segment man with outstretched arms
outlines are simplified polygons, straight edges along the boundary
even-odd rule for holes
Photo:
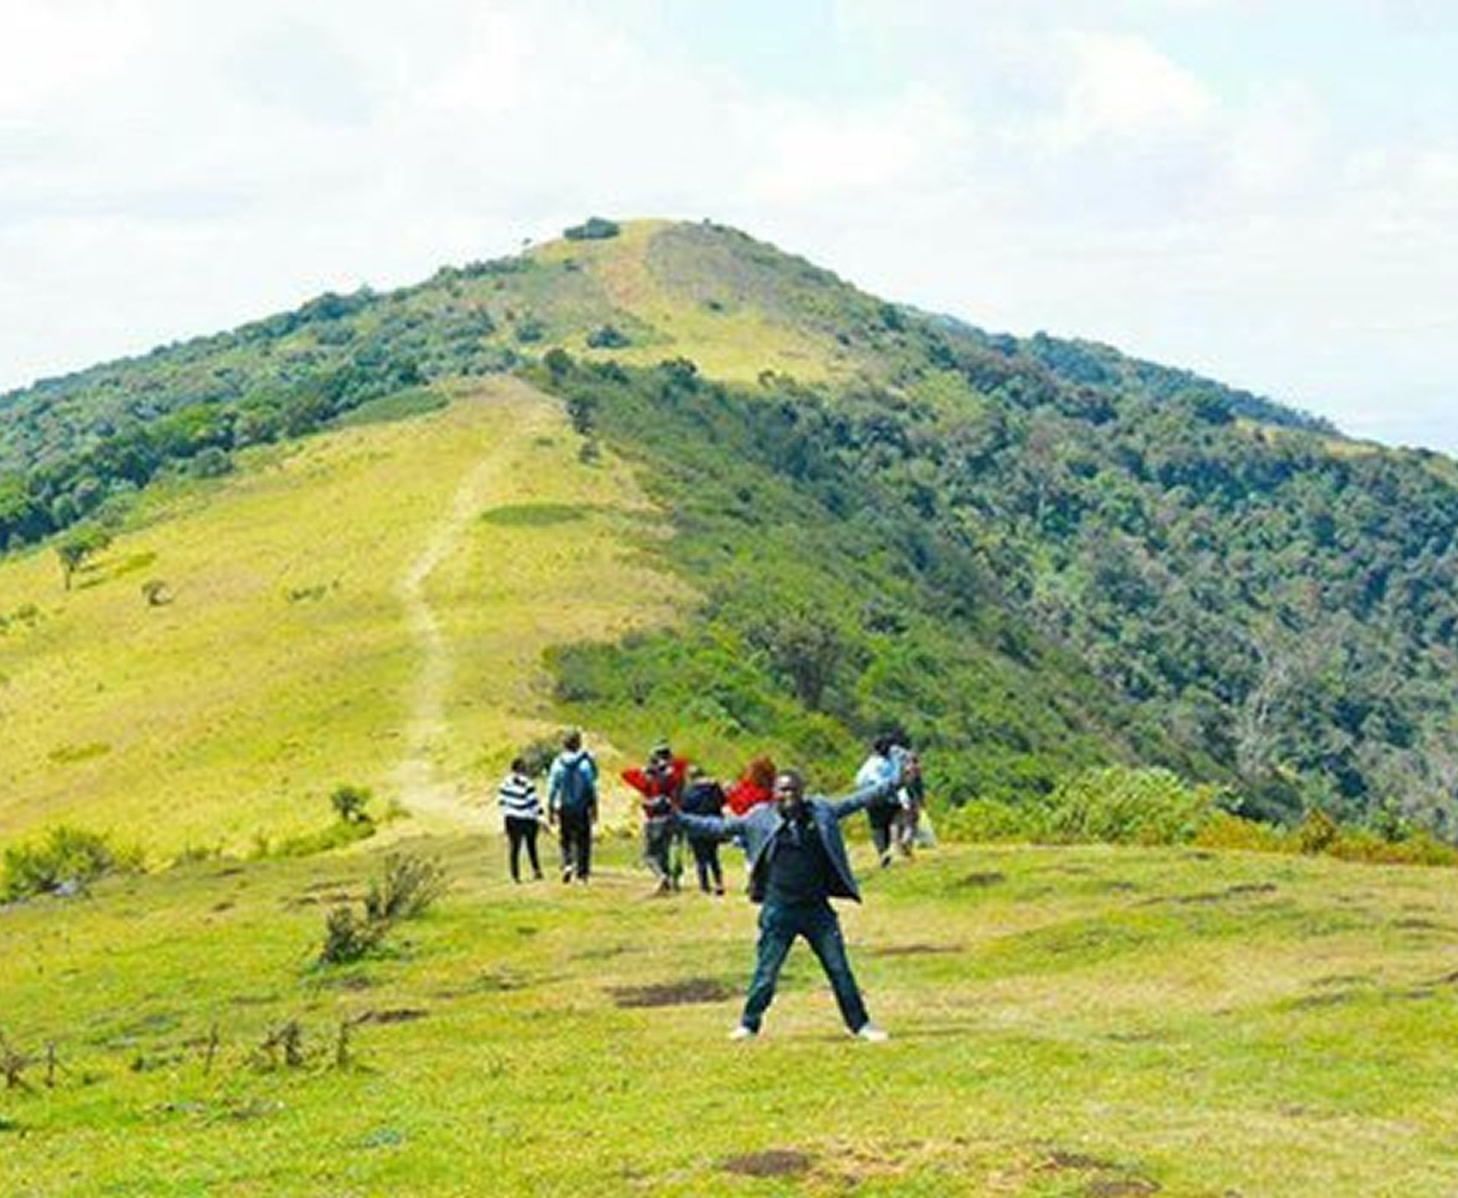
[[[838,918],[828,899],[832,897],[861,901],[839,826],[841,820],[895,791],[899,781],[892,776],[838,800],[806,796],[803,776],[796,770],[782,770],[775,778],[773,803],[760,805],[743,817],[676,816],[677,821],[689,834],[741,839],[748,855],[750,900],[761,905],[756,967],[738,1026],[730,1037],[741,1041],[756,1036],[773,997],[779,972],[796,936],[805,937],[827,974],[848,1031],[862,1039],[878,1043],[888,1036],[871,1022],[849,964]]]

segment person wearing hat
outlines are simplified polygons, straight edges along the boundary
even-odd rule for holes
[[[667,741],[661,741],[654,747],[645,766],[629,768],[622,773],[623,780],[640,793],[643,818],[644,860],[657,880],[656,893],[663,894],[678,889],[681,864],[673,859],[677,833],[673,818],[680,805],[688,767],[687,759],[675,757]]]

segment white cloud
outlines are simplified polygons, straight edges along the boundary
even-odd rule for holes
[[[1056,146],[1067,147],[1102,138],[1163,137],[1183,135],[1212,118],[1218,104],[1201,82],[1141,37],[1086,31],[1061,31],[1053,38],[1064,95],[1061,109],[1048,125],[1048,136]]]
[[[0,0],[0,388],[163,341],[240,322],[329,288],[404,283],[443,263],[505,252],[590,213],[719,218],[815,258],[871,289],[997,327],[1091,335],[1361,421],[1409,387],[1431,413],[1434,381],[1458,379],[1458,343],[1432,317],[1458,308],[1458,140],[1441,121],[1393,123],[1383,139],[1352,128],[1325,73],[1294,57],[1184,55],[1163,36],[1174,21],[1212,23],[1242,46],[1249,0],[978,0],[838,0],[825,24],[798,33],[817,52],[768,77],[755,35],[738,48],[664,38],[659,1],[422,0],[409,8],[380,0],[192,4],[182,0]],[[1454,90],[1446,77],[1421,80],[1428,107]],[[1381,46],[1353,46],[1353,66],[1380,61]],[[775,22],[816,21],[811,7],[776,13]],[[1264,7],[1262,33],[1281,33],[1278,8]],[[1340,45],[1339,3],[1322,44]],[[1458,421],[1433,437],[1458,447]]]
[[[814,205],[853,207],[862,197],[894,194],[927,186],[944,186],[962,159],[967,132],[965,119],[941,97],[926,87],[914,86],[890,101],[849,111],[829,112],[803,105],[786,107],[784,113],[761,112],[770,147],[747,182],[750,201],[774,207]]]

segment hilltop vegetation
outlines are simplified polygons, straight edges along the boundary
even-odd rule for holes
[[[869,730],[888,719],[905,720],[940,759],[945,797],[1010,800],[1047,791],[1068,773],[1112,761],[1155,763],[1228,787],[1244,811],[1287,820],[1314,806],[1398,836],[1414,820],[1452,836],[1458,769],[1458,704],[1451,686],[1458,629],[1448,601],[1458,570],[1458,487],[1442,459],[1345,442],[1321,421],[1241,391],[1081,341],[1000,336],[865,295],[816,266],[719,226],[594,220],[519,257],[443,269],[424,284],[387,294],[326,295],[288,314],[0,397],[0,542],[22,547],[69,526],[84,540],[150,479],[224,476],[239,454],[386,410],[401,415],[436,407],[449,380],[524,368],[571,406],[588,468],[604,447],[636,460],[656,499],[675,515],[675,543],[645,549],[708,600],[676,635],[557,654],[558,692],[567,709],[627,740],[687,727],[705,746],[763,741],[840,772]],[[0,610],[18,628],[21,603]]]
[[[909,396],[875,388],[807,387],[774,377],[747,391],[706,380],[683,362],[644,372],[560,360],[540,377],[599,420],[677,517],[674,562],[709,595],[695,639],[640,643],[568,658],[567,698],[611,697],[625,727],[642,725],[641,708],[662,720],[676,702],[731,729],[791,728],[786,712],[756,709],[751,686],[734,682],[759,670],[802,709],[857,737],[900,718],[939,763],[944,790],[955,802],[1048,791],[1058,775],[1095,760],[1148,760],[1231,785],[1236,805],[1255,814],[1293,819],[1308,804],[1397,829],[1405,817],[1452,830],[1455,617],[1447,600],[1458,521],[1458,491],[1419,462],[1390,453],[1335,454],[1322,434],[1249,425],[1214,407],[1072,392],[1020,364],[951,349],[953,368]],[[797,745],[813,755],[822,724]],[[614,726],[609,708],[591,708],[595,718]]]

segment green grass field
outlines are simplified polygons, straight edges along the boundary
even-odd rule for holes
[[[368,424],[262,452],[220,482],[174,484],[149,491],[138,520],[64,592],[55,554],[47,548],[0,563],[0,613],[34,610],[34,619],[9,621],[0,640],[0,846],[62,821],[116,833],[161,860],[183,848],[239,847],[327,824],[329,791],[342,782],[370,786],[379,796],[449,820],[465,800],[493,782],[517,745],[554,729],[542,651],[559,641],[614,637],[668,619],[685,592],[657,571],[642,548],[662,533],[629,472],[610,456],[587,468],[558,405],[512,379],[458,386],[448,407],[406,422]],[[550,523],[495,516],[536,510],[572,512],[572,536]],[[140,588],[151,579],[166,581],[172,602],[149,607]]]
[[[615,769],[644,748],[587,730],[611,780],[601,869],[592,887],[508,883],[490,792],[515,749],[559,727],[549,649],[675,625],[697,598],[663,560],[669,528],[632,469],[609,450],[587,465],[559,404],[516,379],[438,384],[371,401],[333,432],[243,454],[233,475],[149,487],[127,529],[65,589],[50,547],[0,561],[0,850],[71,823],[141,847],[151,872],[106,878],[85,895],[0,905],[0,1195],[950,1194],[1120,1196],[1432,1196],[1458,1194],[1458,1093],[1452,1085],[1458,903],[1450,872],[1205,850],[947,846],[883,873],[856,847],[868,902],[843,911],[853,961],[889,1045],[850,1041],[807,949],[797,948],[760,1041],[727,1043],[753,958],[754,911],[741,896],[651,898]],[[635,221],[611,242],[559,242],[532,252],[532,268],[460,277],[404,297],[405,316],[490,304],[496,345],[515,346],[528,318],[575,355],[649,364],[681,353],[712,378],[753,382],[765,368],[807,380],[856,378],[896,339],[875,301],[840,288],[830,296],[810,266],[702,227]],[[442,902],[354,966],[318,965],[327,911],[360,900],[390,850],[439,856],[453,883]],[[350,849],[280,858],[279,839],[326,828],[339,783],[367,786],[408,813]],[[601,715],[626,740],[661,736],[713,756],[750,755],[703,720],[629,696]],[[949,372],[908,383],[933,407],[968,401]],[[584,337],[605,322],[623,324],[630,346],[587,351]],[[171,601],[151,606],[142,587],[156,580]],[[768,530],[752,548],[800,543]],[[296,1064],[276,1041],[297,1027]]]
[[[0,1090],[0,1193],[24,1195],[503,1193],[1177,1195],[1443,1195],[1458,1189],[1458,1094],[1452,1085],[1453,959],[1458,904],[1447,872],[1174,850],[945,847],[882,874],[856,849],[868,901],[843,913],[854,965],[891,1043],[867,1046],[845,1037],[809,951],[798,945],[761,1039],[727,1043],[751,960],[754,911],[741,896],[651,899],[631,841],[614,839],[592,887],[506,883],[499,838],[458,833],[407,844],[446,861],[453,889],[425,918],[402,926],[387,954],[354,967],[316,967],[326,907],[360,892],[379,852],[243,864],[217,860],[100,884],[89,899],[43,899],[0,911],[5,950],[0,1028],[12,1050],[58,1059],[52,1088],[42,1060],[23,1073],[24,1088]],[[263,1041],[288,1020],[302,1026],[303,1064],[268,1063]],[[341,1021],[353,1025],[345,1064],[335,1061]]]

